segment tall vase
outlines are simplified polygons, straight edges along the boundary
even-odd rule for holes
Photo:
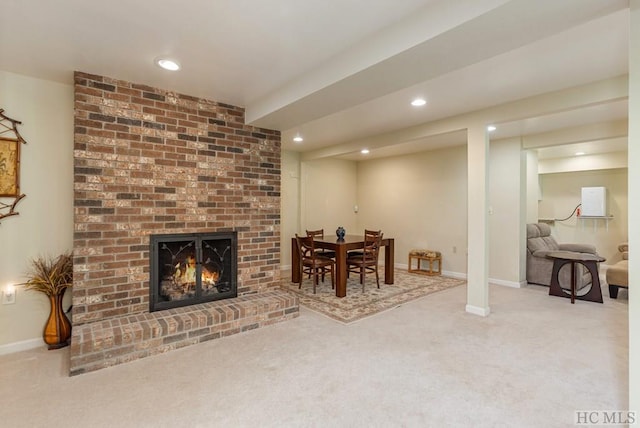
[[[71,324],[63,310],[62,301],[64,293],[55,295],[49,296],[49,298],[51,307],[49,317],[44,328],[43,338],[48,347],[49,350],[61,348],[69,345],[69,341],[71,334]]]

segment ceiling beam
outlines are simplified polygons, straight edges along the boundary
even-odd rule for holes
[[[438,64],[414,64],[411,68],[397,67],[392,77],[381,68],[390,63],[396,64],[421,51],[424,58],[434,58],[426,52],[435,39],[446,44],[442,35],[475,19],[504,4],[510,0],[459,0],[457,1],[431,1],[420,11],[357,44],[352,46],[323,64],[273,92],[248,104],[246,108],[246,122],[255,126],[284,130],[309,121],[403,88],[439,74],[441,69],[451,68],[446,64],[455,59],[469,63],[475,61],[473,57],[466,57],[460,53],[446,56],[438,55]],[[414,68],[419,65],[420,71]]]
[[[547,159],[540,159],[538,162],[538,174],[560,173],[580,171],[587,171],[607,169],[611,169],[628,168],[628,156],[627,152],[619,152],[601,153],[593,155],[574,157],[570,157]]]
[[[525,149],[530,149],[569,144],[601,140],[624,137],[628,136],[628,120],[618,120],[562,129],[542,133],[523,136],[522,141],[522,147]]]
[[[313,151],[303,153],[300,159],[305,160],[339,156],[358,151],[364,146],[372,150],[379,148],[463,130],[473,123],[497,124],[504,123],[592,106],[604,103],[623,100],[628,98],[628,77],[625,75],[617,77],[531,97],[473,112],[406,128],[401,130],[352,141]]]
[[[246,108],[246,122],[256,126],[285,130],[437,77],[561,32],[568,28],[626,7],[626,0],[604,2],[597,0],[538,0],[534,2],[527,0],[460,0],[431,3],[419,13],[335,57],[323,66],[315,69],[264,97],[248,104]]]

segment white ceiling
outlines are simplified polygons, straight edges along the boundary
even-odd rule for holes
[[[596,140],[587,142],[561,145],[549,147],[542,149],[538,149],[538,158],[542,160],[558,158],[564,158],[576,156],[577,153],[582,153],[585,155],[596,155],[605,153],[626,152],[627,150],[627,138],[613,138],[605,140]]]
[[[450,132],[407,139],[401,130],[536,96],[627,74],[628,66],[628,0],[336,0],[314,1],[286,0],[113,0],[106,2],[79,0],[3,0],[0,10],[0,70],[72,84],[74,69],[136,82],[245,107],[249,123],[282,131],[284,149],[306,152],[309,156],[323,151],[347,159],[360,159],[359,146],[365,146],[374,135],[387,135],[385,144],[379,143],[369,156],[382,156],[465,143],[465,132]],[[498,129],[491,138],[504,138],[627,118],[627,100],[617,98],[558,112],[554,109],[525,117],[495,116]],[[154,66],[155,57],[170,56],[182,64],[182,70],[173,74]],[[414,96],[424,96],[428,105],[415,109],[408,104]],[[302,144],[291,141],[296,134],[305,136]]]

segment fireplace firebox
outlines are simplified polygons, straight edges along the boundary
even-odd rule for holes
[[[150,235],[150,312],[229,298],[237,297],[237,232],[214,232],[212,233]]]

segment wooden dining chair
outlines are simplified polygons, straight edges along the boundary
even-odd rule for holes
[[[309,275],[309,277],[313,276],[313,293],[316,294],[316,287],[318,283],[318,277],[321,277],[323,283],[324,281],[326,273],[330,273],[331,277],[332,289],[335,289],[335,260],[318,254],[315,248],[313,237],[301,237],[295,234],[302,268],[302,275],[300,276],[299,289],[301,288],[302,282],[302,278],[305,273]]]
[[[365,290],[365,275],[368,273],[375,273],[377,288],[380,288],[378,268],[379,250],[381,246],[382,238],[383,234],[379,231],[376,233],[365,233],[364,240],[364,247],[361,254],[348,255],[347,260],[347,274],[351,273],[351,272],[359,274],[363,293]]]
[[[306,230],[306,236],[308,237],[324,239],[324,232],[323,228],[318,230]],[[317,247],[316,252],[320,254],[321,256],[331,258],[335,258],[336,253],[332,250],[328,250],[323,248],[318,248]]]
[[[373,230],[365,229],[364,232],[365,241],[366,241],[368,236],[370,239],[374,239],[378,236],[382,237],[383,233],[379,230]],[[350,251],[347,253],[347,257],[362,256],[363,254],[363,250],[356,250],[354,251]]]

